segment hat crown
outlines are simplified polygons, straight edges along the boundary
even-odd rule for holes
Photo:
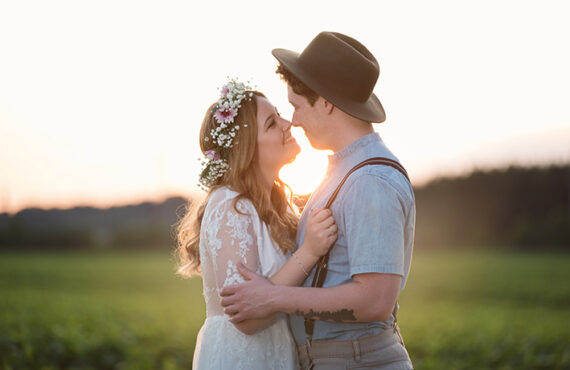
[[[376,59],[366,47],[356,40],[348,36],[334,32],[321,32],[315,37],[299,56],[299,64],[325,85],[330,92],[358,102],[366,102],[372,94],[379,75],[379,65]]]
[[[383,106],[373,91],[379,76],[380,70],[377,60],[367,48],[355,39],[340,33],[332,32],[320,32],[300,54],[286,49],[273,49],[272,53],[289,72],[311,89],[344,112],[361,120],[380,123],[385,121],[386,117]]]

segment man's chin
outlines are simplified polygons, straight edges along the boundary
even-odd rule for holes
[[[326,146],[313,139],[308,136],[307,137],[309,142],[312,148],[316,150],[326,150],[330,148],[324,147]]]

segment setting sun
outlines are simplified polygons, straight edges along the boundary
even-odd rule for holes
[[[320,183],[326,172],[329,152],[325,151],[319,151],[312,148],[302,129],[296,127],[292,127],[292,133],[295,138],[301,147],[301,152],[297,157],[293,163],[284,167],[280,172],[280,178],[291,187],[294,193],[301,195],[312,193]]]

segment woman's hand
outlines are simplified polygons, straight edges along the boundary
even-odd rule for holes
[[[307,223],[304,241],[301,248],[306,250],[306,252],[318,259],[320,257],[327,253],[337,239],[337,226],[333,217],[330,209],[323,208],[313,210]]]

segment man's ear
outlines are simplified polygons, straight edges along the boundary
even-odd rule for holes
[[[323,106],[325,110],[326,114],[331,115],[335,107],[334,106],[333,104],[329,102],[325,99],[323,97]]]

